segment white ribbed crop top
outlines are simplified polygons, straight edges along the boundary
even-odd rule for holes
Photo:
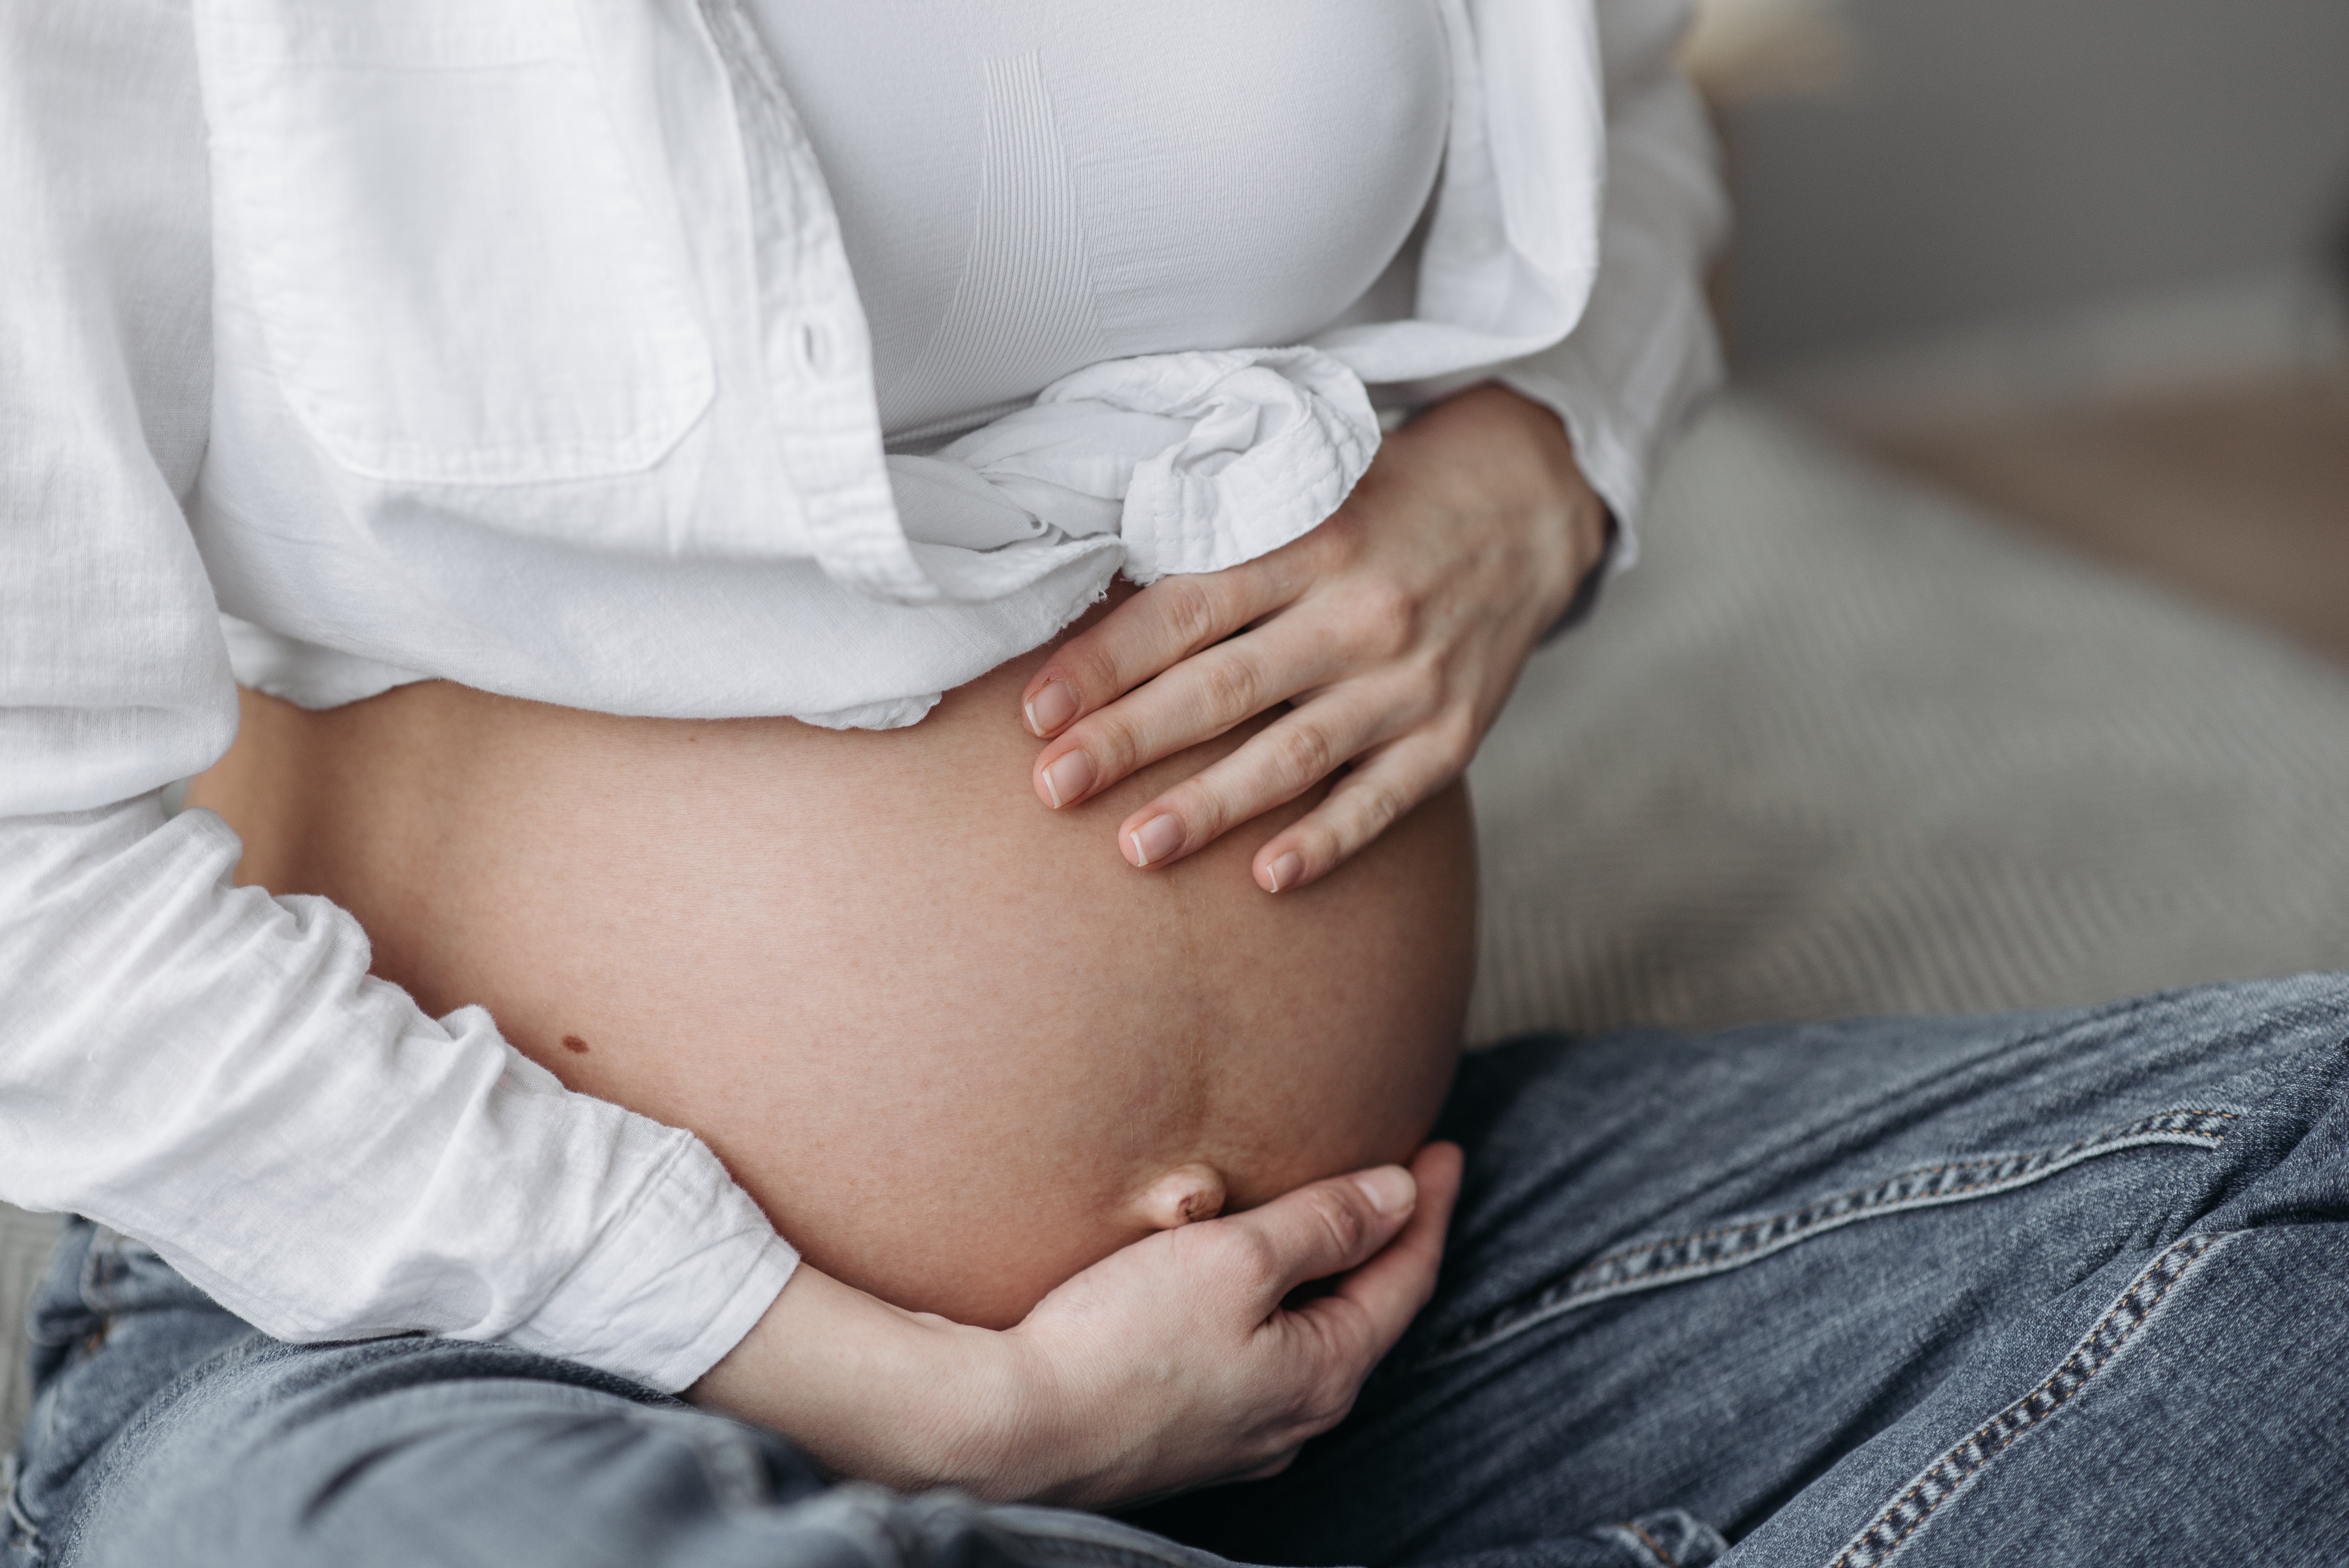
[[[1083,366],[1150,353],[1299,343],[1339,316],[1387,267],[1423,208],[1444,150],[1451,65],[1436,0],[1197,0],[1169,7],[1119,5],[1102,0],[857,0],[854,5],[756,0],[752,9],[826,175],[872,334],[880,416],[893,447],[972,427]]]

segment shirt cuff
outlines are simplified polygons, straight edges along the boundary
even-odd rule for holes
[[[1564,377],[1523,364],[1495,377],[1499,383],[1549,409],[1564,423],[1584,478],[1606,504],[1609,514],[1609,542],[1602,562],[1602,580],[1628,569],[1636,562],[1649,476],[1647,457],[1624,438],[1599,400]]]
[[[688,1133],[676,1132],[675,1149],[648,1179],[640,1194],[529,1320],[505,1336],[518,1346],[592,1365],[672,1394],[694,1384],[746,1336],[788,1284],[799,1257],[707,1147]]]

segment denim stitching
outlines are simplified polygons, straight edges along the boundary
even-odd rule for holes
[[[1663,1568],[1680,1568],[1677,1561],[1656,1542],[1651,1535],[1635,1522],[1626,1523],[1623,1527],[1635,1535]]]
[[[2048,1150],[1986,1156],[1910,1170],[1868,1187],[1830,1196],[1777,1214],[1618,1249],[1565,1276],[1529,1299],[1500,1309],[1458,1333],[1413,1364],[1413,1370],[1432,1368],[1477,1353],[1556,1317],[1608,1299],[1736,1269],[1826,1231],[1882,1215],[1989,1196],[2036,1182],[2085,1161],[2135,1147],[2167,1143],[2210,1149],[2221,1142],[2237,1112],[2195,1108],[2165,1110]]]
[[[2115,1358],[2193,1265],[2226,1238],[2199,1233],[2174,1243],[2147,1265],[2047,1378],[1929,1465],[1876,1521],[1850,1541],[1830,1568],[1883,1568],[1930,1520],[1935,1511],[2002,1453],[2061,1410],[2095,1374]]]
[[[1857,1199],[1896,1182],[1907,1182],[1946,1174],[1981,1171],[1996,1165],[2061,1160],[2078,1152],[2098,1153],[2111,1151],[2102,1146],[2117,1138],[2138,1138],[2150,1133],[2184,1131],[2189,1140],[2217,1141],[2224,1137],[2224,1129],[2200,1130],[2179,1119],[2209,1119],[2223,1121],[2237,1119],[2240,1113],[2211,1109],[2188,1109],[2162,1113],[2120,1128],[2110,1129],[2062,1148],[2024,1155],[1986,1156],[1906,1171],[1876,1188],[1840,1196],[1844,1199]],[[1744,1222],[1658,1243],[1639,1243],[1596,1261],[1594,1268],[1663,1246],[1683,1245],[1750,1230],[1759,1222]],[[1951,1192],[1965,1192],[1966,1187],[1953,1187]],[[1779,1218],[1792,1218],[1802,1210]],[[2176,1120],[2180,1125],[2164,1126]]]

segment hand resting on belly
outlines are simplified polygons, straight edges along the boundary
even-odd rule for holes
[[[1464,791],[1454,785],[1321,882],[1273,898],[1247,875],[1250,843],[1234,837],[1163,871],[1139,874],[1118,856],[1111,832],[1122,814],[1241,744],[1268,717],[1139,771],[1078,807],[1055,814],[1034,800],[1018,695],[1049,647],[952,693],[921,726],[887,733],[821,731],[789,720],[631,720],[555,708],[429,682],[317,714],[249,694],[237,748],[191,792],[245,837],[242,879],[280,892],[321,892],[353,911],[375,942],[375,968],[435,1012],[485,1004],[511,1040],[571,1085],[700,1134],[812,1263],[895,1305],[985,1326],[1009,1326],[1061,1280],[1147,1233],[1264,1201],[1314,1179],[1411,1157],[1431,1124],[1456,1056],[1473,948],[1473,836]],[[1319,790],[1282,808],[1276,823],[1310,810]]]

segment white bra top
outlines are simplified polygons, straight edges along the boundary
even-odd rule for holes
[[[860,0],[852,5],[755,0],[752,10],[826,176],[872,335],[879,414],[893,448],[972,428],[1081,366],[1149,353],[1302,343],[1361,296],[1396,254],[1424,206],[1444,152],[1451,66],[1436,0],[1195,0],[1172,7],[1071,0]]]

